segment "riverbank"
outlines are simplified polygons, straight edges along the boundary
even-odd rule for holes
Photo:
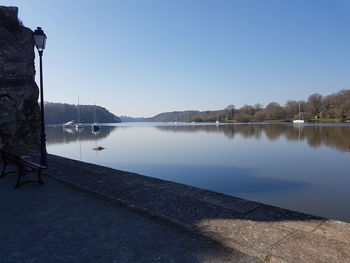
[[[291,211],[229,196],[184,185],[108,168],[72,160],[57,156],[49,155],[49,168],[45,174],[72,186],[97,195],[134,210],[142,214],[150,216],[190,232],[204,237],[226,247],[268,262],[350,262],[350,224],[346,223]]]

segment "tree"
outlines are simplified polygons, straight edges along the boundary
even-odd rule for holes
[[[266,119],[266,115],[264,110],[259,110],[261,111],[258,111],[254,114],[253,119],[255,121],[264,121]]]
[[[227,116],[226,118],[230,120],[233,120],[234,119],[235,109],[235,105],[231,104],[233,105],[228,105],[225,109],[226,112],[228,113],[226,114]]]
[[[266,119],[271,120],[277,120],[285,118],[286,115],[284,110],[279,104],[275,102],[272,102],[268,104],[265,109]]]
[[[238,122],[249,122],[252,118],[252,116],[247,114],[241,113],[235,115],[235,120]]]
[[[253,108],[254,114],[259,111],[263,110],[263,105],[259,103],[258,103],[254,105]]]
[[[306,110],[315,116],[315,118],[320,115],[322,108],[322,99],[323,101],[322,95],[318,94],[314,94],[310,95],[306,104]]]
[[[286,115],[287,118],[292,118],[297,114],[299,113],[299,103],[297,101],[293,100],[288,100],[285,105],[284,108]]]
[[[245,105],[242,106],[239,110],[240,113],[249,115],[253,115],[254,111],[252,106],[250,105],[245,104]]]

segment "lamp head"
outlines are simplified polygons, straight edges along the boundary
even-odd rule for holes
[[[40,51],[43,51],[45,49],[46,41],[47,38],[44,32],[41,28],[42,27],[36,27],[38,28],[34,31],[33,36],[36,48]]]

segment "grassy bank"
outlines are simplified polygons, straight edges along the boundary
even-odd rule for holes
[[[318,119],[311,119],[310,122],[325,123],[339,123],[343,121],[341,119],[325,118],[320,118]]]

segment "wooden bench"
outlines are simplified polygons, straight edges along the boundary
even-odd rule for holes
[[[24,184],[29,183],[34,183],[43,184],[42,180],[41,175],[42,170],[48,167],[36,163],[30,160],[30,157],[23,155],[23,151],[16,150],[14,149],[1,147],[0,151],[3,163],[3,166],[0,178],[4,178],[6,175],[13,174],[17,174],[17,180],[16,184],[13,188],[17,188]],[[21,181],[22,177],[30,172],[37,172],[38,180],[31,180]],[[6,167],[10,165],[16,166],[17,170],[6,172]]]

